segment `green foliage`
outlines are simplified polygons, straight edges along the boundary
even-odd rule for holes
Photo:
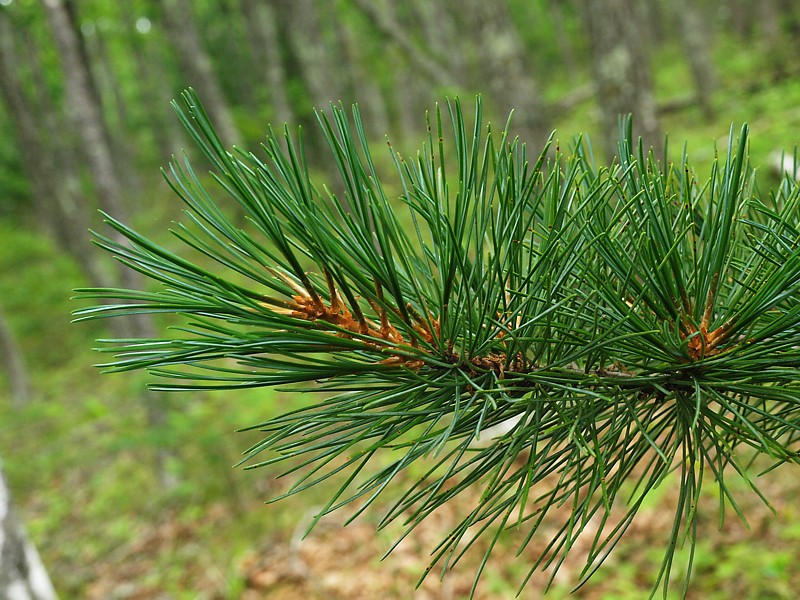
[[[64,362],[85,350],[85,338],[77,333],[69,323],[69,296],[64,289],[65,285],[73,286],[82,284],[76,265],[63,255],[54,256],[54,246],[46,239],[26,231],[16,219],[0,223],[0,237],[4,241],[0,248],[0,272],[7,273],[7,285],[0,289],[3,308],[7,315],[13,330],[20,339],[24,354],[36,357],[37,366],[45,369]],[[91,334],[100,335],[100,327],[92,327]],[[53,280],[59,285],[43,285]],[[81,364],[87,358],[83,354]],[[58,339],[57,347],[52,343]]]
[[[359,115],[336,108],[318,118],[340,172],[342,194],[319,191],[310,180],[302,146],[271,131],[264,148],[268,159],[221,145],[195,94],[189,91],[178,114],[213,168],[219,189],[239,203],[247,223],[236,225],[221,211],[186,159],[170,168],[170,183],[186,205],[186,219],[173,232],[201,262],[165,249],[109,216],[108,223],[130,241],[129,246],[98,234],[98,244],[161,285],[156,291],[84,289],[82,297],[121,301],[77,311],[79,319],[171,312],[185,319],[170,335],[158,339],[109,341],[103,350],[116,356],[104,366],[114,372],[145,368],[166,380],[157,390],[237,389],[298,384],[299,390],[325,392],[323,400],[254,425],[265,437],[244,454],[250,468],[283,464],[294,482],[282,499],[338,476],[340,483],[313,522],[352,502],[354,519],[382,495],[399,494],[379,524],[404,523],[407,535],[435,511],[478,486],[480,498],[433,553],[432,564],[452,569],[477,540],[489,539],[479,573],[507,527],[523,531],[520,553],[549,522],[558,525],[523,581],[541,567],[554,575],[580,537],[589,538],[581,583],[599,568],[649,496],[670,474],[679,487],[670,534],[653,590],[667,591],[677,550],[686,544],[685,579],[692,570],[700,493],[709,476],[716,482],[721,509],[729,506],[744,520],[727,477],[736,476],[757,492],[748,472],[752,455],[768,456],[773,466],[797,460],[800,343],[798,187],[787,179],[766,204],[755,196],[747,156],[747,126],[713,165],[708,180],[698,180],[685,157],[662,164],[633,143],[629,121],[622,125],[618,163],[598,168],[580,139],[567,155],[548,146],[535,158],[507,132],[483,127],[479,102],[473,129],[467,127],[459,102],[449,104],[449,123],[438,111],[430,118],[428,142],[413,160],[394,154],[401,196],[399,205],[387,195],[372,161]],[[401,491],[389,484],[410,472]],[[492,438],[486,433],[499,424],[508,430]]]
[[[0,216],[14,215],[21,212],[20,208],[24,207],[24,201],[30,194],[30,184],[24,176],[16,148],[10,144],[0,144],[0,186],[4,191],[0,201]],[[0,123],[0,139],[9,139],[13,137],[13,133],[10,129],[10,123]]]

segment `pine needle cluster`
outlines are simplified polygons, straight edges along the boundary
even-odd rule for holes
[[[630,121],[622,121],[618,159],[608,166],[596,167],[588,143],[580,139],[565,153],[552,141],[535,156],[508,133],[484,125],[479,101],[470,127],[458,101],[429,116],[429,139],[412,159],[390,150],[396,169],[389,194],[376,169],[358,112],[335,107],[317,117],[341,176],[334,193],[313,184],[302,144],[288,133],[269,133],[260,154],[224,148],[192,90],[176,107],[186,129],[213,167],[214,185],[208,185],[185,159],[172,165],[167,178],[187,207],[173,234],[202,260],[193,261],[156,244],[109,216],[108,222],[128,243],[97,234],[96,243],[158,284],[151,290],[87,289],[80,292],[105,304],[77,311],[79,319],[166,312],[180,316],[182,324],[158,339],[110,340],[102,349],[115,355],[104,367],[115,372],[145,368],[161,378],[160,390],[236,389],[271,385],[324,393],[320,401],[252,426],[263,432],[263,441],[246,451],[242,462],[254,467],[282,465],[294,481],[284,498],[334,477],[340,484],[316,518],[351,504],[354,518],[380,499],[381,527],[400,521],[409,533],[437,509],[468,490],[480,490],[473,507],[432,553],[431,567],[452,568],[477,539],[489,539],[482,567],[506,527],[523,530],[522,552],[548,518],[563,519],[528,575],[542,568],[554,575],[579,536],[590,538],[580,584],[592,575],[628,528],[650,492],[666,481],[680,489],[663,562],[652,589],[666,592],[677,547],[696,544],[698,500],[704,483],[715,483],[721,503],[742,515],[727,481],[741,477],[753,490],[752,457],[767,456],[771,465],[799,461],[795,443],[800,435],[800,304],[797,293],[800,282],[800,191],[788,178],[769,198],[758,199],[747,157],[747,126],[701,181],[690,168],[685,149],[679,158],[658,160],[632,139]],[[237,223],[221,210],[212,193],[232,198],[245,218]]]

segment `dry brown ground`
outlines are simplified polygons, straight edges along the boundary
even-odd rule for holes
[[[232,565],[217,565],[204,550],[199,531],[210,527],[223,539],[235,517],[225,504],[214,505],[194,521],[178,520],[166,516],[162,522],[144,531],[95,569],[88,591],[89,599],[131,599],[174,598],[159,589],[156,563],[195,552],[197,557],[179,585],[190,598],[227,598],[233,589],[240,600],[372,600],[376,599],[455,600],[468,597],[485,542],[441,580],[435,572],[415,590],[415,584],[428,562],[428,554],[476,498],[463,497],[438,511],[382,561],[398,530],[376,533],[374,519],[367,517],[343,527],[344,515],[327,517],[305,539],[301,539],[312,513],[291,515],[296,531],[281,531],[264,539],[256,539],[247,555],[232,558]],[[753,572],[764,568],[759,552],[786,553],[800,561],[800,534],[786,535],[786,531],[800,516],[800,509],[795,501],[800,488],[797,469],[790,466],[768,475],[759,485],[780,512],[777,518],[753,495],[743,492],[741,505],[749,520],[750,531],[729,511],[723,529],[718,528],[718,500],[710,495],[702,500],[699,536],[703,541],[689,598],[795,598],[800,585],[800,569],[789,567],[785,573]],[[672,510],[676,497],[675,490],[668,490],[657,503],[642,512],[627,533],[621,546],[607,559],[598,576],[570,597],[583,599],[648,597],[660,554],[672,523]],[[534,557],[549,541],[554,525],[543,528],[517,560],[513,532],[495,550],[475,595],[476,600],[510,599]],[[568,588],[576,583],[589,535],[576,546],[556,577],[555,598],[564,597]],[[537,573],[519,597],[531,600],[542,597],[547,574]],[[293,511],[290,499],[282,504],[266,506],[255,504],[245,509],[262,512],[265,519],[273,518],[276,510]],[[727,577],[716,566],[717,555],[720,561],[733,561],[733,572]],[[623,571],[624,587],[613,574]],[[731,548],[746,548],[731,556]]]

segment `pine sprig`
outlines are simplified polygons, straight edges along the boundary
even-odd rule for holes
[[[433,552],[431,567],[453,568],[478,539],[489,539],[478,577],[505,528],[525,530],[521,553],[546,520],[564,519],[530,571],[549,568],[553,577],[580,536],[591,538],[580,583],[593,574],[632,522],[649,493],[673,475],[679,488],[672,529],[653,589],[667,591],[676,549],[687,542],[693,550],[697,531],[697,507],[704,481],[713,477],[721,500],[744,519],[725,478],[734,473],[755,489],[748,470],[753,455],[766,455],[775,463],[798,462],[800,334],[799,191],[788,179],[767,203],[755,197],[744,128],[704,184],[698,181],[686,158],[661,164],[633,142],[629,120],[622,123],[618,163],[598,169],[580,139],[566,156],[550,143],[532,159],[519,141],[483,125],[480,101],[470,130],[457,100],[429,118],[429,139],[414,159],[392,151],[400,198],[391,198],[382,184],[358,113],[335,107],[318,118],[340,174],[339,195],[315,187],[300,143],[271,131],[262,149],[266,157],[223,147],[193,91],[187,91],[177,114],[214,168],[217,189],[237,202],[247,222],[235,225],[185,158],[171,166],[168,181],[186,205],[186,218],[173,232],[199,260],[193,261],[161,247],[109,216],[108,224],[128,240],[127,245],[97,234],[96,243],[159,284],[153,291],[85,289],[81,297],[120,301],[77,311],[78,320],[153,312],[178,314],[184,322],[163,339],[107,341],[102,350],[115,356],[103,366],[110,372],[144,368],[165,379],[158,390],[223,389],[294,384],[325,393],[322,401],[254,425],[265,437],[243,455],[248,468],[283,465],[294,482],[283,498],[335,477],[341,482],[314,521],[347,505],[356,506],[353,519],[385,495],[395,495],[379,526],[401,521],[409,534],[435,511],[467,490],[481,490],[473,508]]]

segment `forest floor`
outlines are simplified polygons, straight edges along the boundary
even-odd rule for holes
[[[90,599],[183,597],[162,591],[163,580],[146,583],[176,556],[184,554],[183,567],[175,589],[192,590],[187,597],[228,599],[233,589],[240,600],[371,600],[376,599],[455,600],[468,597],[487,544],[479,542],[454,569],[441,577],[436,569],[415,589],[428,563],[428,554],[478,498],[468,495],[440,509],[380,561],[401,530],[377,533],[373,518],[344,525],[342,516],[325,518],[303,539],[315,508],[301,515],[290,506],[254,504],[241,508],[268,521],[274,511],[291,511],[295,527],[253,539],[251,548],[228,564],[218,564],[204,551],[211,536],[222,547],[228,531],[236,528],[237,513],[227,503],[213,503],[191,520],[167,512],[93,567],[85,594]],[[773,502],[777,517],[753,494],[741,488],[738,500],[749,524],[745,525],[731,510],[720,528],[718,499],[711,483],[699,506],[699,540],[689,598],[711,599],[748,598],[794,599],[800,582],[800,572],[794,567],[800,559],[800,510],[793,500],[800,491],[800,478],[773,473],[758,484]],[[571,594],[571,590],[579,581],[586,550],[594,533],[591,524],[556,575],[548,597],[596,600],[607,598],[642,598],[648,595],[672,526],[672,509],[677,501],[677,486],[667,481],[657,499],[638,516],[617,548],[587,584]],[[474,597],[478,600],[498,600],[513,597],[528,568],[557,530],[547,521],[518,558],[517,545],[528,530],[507,533],[492,554]],[[541,598],[552,571],[536,572],[519,594],[522,599]],[[684,582],[682,567],[688,555],[682,550],[670,580],[671,597],[678,598]]]

